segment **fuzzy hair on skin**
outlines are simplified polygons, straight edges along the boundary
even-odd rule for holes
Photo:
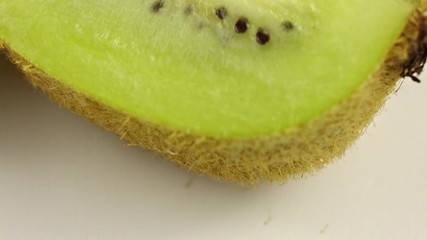
[[[225,180],[244,185],[252,185],[262,181],[277,181],[282,183],[291,178],[314,172],[344,154],[345,150],[361,135],[374,116],[383,105],[387,97],[393,90],[402,73],[403,66],[409,61],[412,53],[418,50],[419,36],[423,27],[427,26],[427,0],[422,0],[417,9],[411,17],[402,33],[381,63],[366,81],[348,98],[322,115],[308,123],[281,133],[267,136],[252,138],[220,138],[196,135],[188,132],[172,130],[150,122],[144,122],[110,107],[61,83],[61,81],[50,76],[15,52],[0,37],[0,47],[26,76],[30,83],[35,87],[45,92],[50,98],[66,108],[79,115],[83,116],[108,130],[117,134],[131,145],[141,146],[157,153],[186,169],[210,176],[219,180]]]

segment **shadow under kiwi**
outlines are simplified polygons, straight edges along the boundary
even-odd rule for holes
[[[106,131],[86,120],[60,107],[25,81],[22,73],[2,55],[0,55],[0,180],[0,189],[4,191],[11,202],[21,201],[22,207],[37,203],[40,209],[50,209],[58,219],[73,216],[78,209],[85,209],[85,215],[76,220],[97,219],[101,224],[109,219],[120,218],[124,221],[155,222],[159,221],[166,225],[175,226],[178,222],[183,225],[190,224],[197,219],[209,218],[204,220],[207,225],[213,222],[244,212],[249,208],[262,203],[270,194],[274,194],[274,186],[264,185],[249,189],[222,182],[217,182],[205,177],[190,173],[141,148],[129,147],[115,135]],[[107,216],[101,220],[98,216]],[[27,208],[30,213],[35,210]],[[19,212],[23,209],[14,209]]]

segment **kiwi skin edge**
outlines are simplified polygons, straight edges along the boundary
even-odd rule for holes
[[[388,95],[393,91],[398,80],[403,76],[409,76],[420,71],[426,56],[424,51],[427,47],[427,0],[421,0],[417,10],[413,13],[404,30],[382,62],[366,81],[347,99],[312,121],[296,128],[272,135],[254,138],[219,138],[195,135],[187,132],[172,130],[156,124],[141,121],[118,111],[64,85],[59,81],[48,75],[14,51],[0,37],[0,50],[6,53],[12,62],[16,64],[33,86],[42,90],[53,100],[75,113],[85,117],[108,130],[116,133],[123,139],[127,140],[131,146],[137,145],[153,151],[187,169],[221,180],[226,180],[244,185],[253,185],[263,180],[284,182],[291,178],[314,172],[344,154],[345,150],[359,137],[378,111],[383,105]]]

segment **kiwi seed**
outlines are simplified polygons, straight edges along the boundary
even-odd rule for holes
[[[249,23],[247,19],[242,17],[242,18],[239,19],[235,24],[235,28],[234,28],[236,33],[245,33],[248,29],[248,27]]]
[[[152,12],[156,13],[160,11],[164,6],[164,1],[162,0],[158,0],[154,2],[151,7]]]
[[[295,26],[291,21],[286,21],[282,23],[282,27],[284,31],[289,32],[293,30],[294,30]]]
[[[258,44],[263,45],[267,44],[270,40],[270,36],[268,32],[264,29],[263,28],[259,28],[256,34],[256,40]]]
[[[216,9],[215,13],[218,18],[222,20],[224,20],[227,15],[227,13],[228,13],[226,8],[224,7],[220,7]]]

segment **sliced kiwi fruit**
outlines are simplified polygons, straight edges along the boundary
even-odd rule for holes
[[[344,153],[365,128],[400,78],[409,77],[416,81],[425,61],[427,37],[426,13],[427,0],[300,0],[252,1],[228,0],[125,0],[71,1],[49,0],[3,0],[0,4],[0,46],[28,77],[31,83],[63,106],[116,133],[132,145],[139,145],[156,152],[186,168],[217,178],[245,184],[255,183],[261,180],[282,181],[318,169]]]

